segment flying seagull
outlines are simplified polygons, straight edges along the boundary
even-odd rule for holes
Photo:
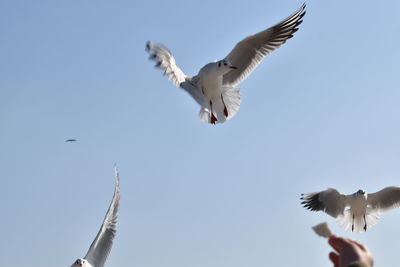
[[[65,142],[75,142],[78,140],[74,139],[69,139],[65,140]]]
[[[340,194],[336,189],[332,188],[319,192],[307,194],[302,194],[301,198],[303,206],[306,208],[313,211],[323,211],[335,218],[336,218],[340,225],[346,229],[355,232],[360,232],[365,231],[378,222],[380,212],[395,208],[400,206],[400,187],[390,186],[392,187],[387,187],[375,193],[368,194],[361,189],[353,194],[349,195]]]
[[[111,249],[113,240],[116,234],[117,226],[117,216],[119,204],[120,197],[119,176],[119,172],[115,166],[115,177],[116,181],[114,193],[112,200],[102,224],[100,229],[96,237],[92,243],[85,257],[77,259],[70,267],[103,267]]]
[[[146,49],[150,54],[150,58],[156,61],[156,67],[160,67],[172,82],[176,85],[187,91],[201,107],[199,114],[200,120],[213,124],[222,123],[234,116],[238,110],[241,103],[241,94],[240,89],[236,87],[239,83],[245,79],[269,53],[278,48],[290,38],[298,29],[298,25],[302,22],[302,18],[305,14],[305,3],[297,11],[279,23],[267,29],[253,35],[249,36],[237,43],[231,52],[223,59],[216,62],[209,63],[202,67],[197,75],[192,77],[185,74],[177,65],[172,53],[163,45],[159,43],[147,42]]]

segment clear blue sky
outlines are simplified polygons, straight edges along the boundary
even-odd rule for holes
[[[0,207],[1,213],[0,236],[1,266],[69,266],[78,257],[83,257],[96,234],[112,197],[114,183],[113,164],[117,163],[120,168],[122,193],[119,230],[106,267],[134,266],[147,267],[201,267],[330,266],[327,242],[312,233],[309,227],[326,220],[336,234],[353,237],[369,246],[374,254],[377,266],[393,266],[398,263],[400,209],[383,214],[380,222],[366,233],[358,235],[346,232],[324,213],[310,213],[300,206],[299,194],[335,187],[344,193],[352,193],[361,188],[371,193],[390,185],[400,184],[400,53],[399,0],[391,0],[380,3],[369,1],[309,1],[304,21],[295,37],[269,56],[242,84],[243,102],[237,115],[225,124],[213,126],[201,122],[197,116],[199,107],[185,92],[176,88],[153,66],[144,50],[146,40],[162,42],[173,52],[179,65],[190,76],[206,63],[224,57],[237,42],[246,36],[264,29],[282,20],[301,6],[302,1],[227,1],[223,4],[215,1],[97,1],[87,0],[51,1],[1,0],[0,5]],[[79,139],[77,143],[64,143],[69,138]]]

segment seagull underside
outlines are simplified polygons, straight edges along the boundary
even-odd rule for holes
[[[379,213],[375,212],[368,213],[368,209],[366,213],[362,215],[358,215],[352,214],[350,210],[346,210],[343,215],[340,216],[336,219],[339,225],[345,228],[345,230],[354,232],[358,233],[367,231],[368,230],[366,229],[371,227],[377,223],[379,218]]]
[[[213,104],[211,99],[209,102],[211,110],[210,111],[211,116],[210,121],[211,124],[216,124],[216,123],[218,120],[216,116],[214,115],[213,108]],[[223,106],[223,113],[225,120],[227,119],[229,115],[228,112],[226,105],[223,98],[223,96],[221,93],[221,99]]]

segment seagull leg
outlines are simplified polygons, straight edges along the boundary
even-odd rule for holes
[[[364,213],[364,217],[363,215],[365,224],[364,227],[364,231],[368,230],[367,229],[367,224],[365,215]]]
[[[227,119],[228,116],[228,111],[223,98],[223,97],[221,93],[221,99],[224,106],[224,114]]]
[[[211,114],[211,124],[214,124],[215,126],[217,119],[214,115],[215,114]]]
[[[212,106],[212,102],[210,99],[209,103],[210,105],[211,119],[210,123],[215,125],[217,120],[218,119],[214,116]]]
[[[354,214],[353,217],[352,228],[352,232],[354,232]]]

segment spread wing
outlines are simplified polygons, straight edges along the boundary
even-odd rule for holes
[[[165,46],[161,44],[148,41],[146,45],[146,49],[150,54],[150,59],[157,61],[156,66],[164,69],[164,74],[168,76],[168,77],[176,86],[180,86],[181,83],[185,81],[186,75],[182,71],[177,65],[175,60],[171,53]]]
[[[367,197],[367,202],[370,207],[374,209],[384,210],[388,210],[393,208],[400,207],[400,187],[390,186],[392,187],[387,187],[375,193],[368,194]]]
[[[163,45],[158,43],[147,42],[146,46],[146,50],[150,53],[150,59],[157,61],[156,66],[157,67],[164,69],[164,74],[168,76],[169,80],[170,80],[177,86],[183,89],[191,95],[200,106],[206,106],[206,101],[204,96],[200,89],[197,86],[198,76],[192,77],[186,76],[180,68],[178,67],[174,58],[170,51]]]
[[[314,193],[306,194],[302,194],[301,200],[304,200],[300,203],[306,208],[313,211],[319,211],[321,210],[325,212],[335,218],[343,214],[348,202],[347,196],[339,193],[336,189],[330,188],[323,191]]]
[[[305,3],[304,5],[293,14],[278,24],[256,34],[249,36],[238,43],[225,59],[226,59],[234,66],[238,68],[229,72],[223,76],[223,81],[224,85],[235,86],[247,77],[263,59],[267,55],[274,50],[280,47],[287,39],[291,38],[298,29],[298,25],[302,22],[302,18],[305,14]]]
[[[111,203],[102,224],[100,229],[95,239],[92,243],[85,257],[93,267],[103,267],[106,260],[110,252],[112,245],[113,240],[115,236],[117,228],[117,216],[119,204],[120,196],[119,178],[119,174],[117,168],[115,168],[115,177],[116,181],[114,193]]]

